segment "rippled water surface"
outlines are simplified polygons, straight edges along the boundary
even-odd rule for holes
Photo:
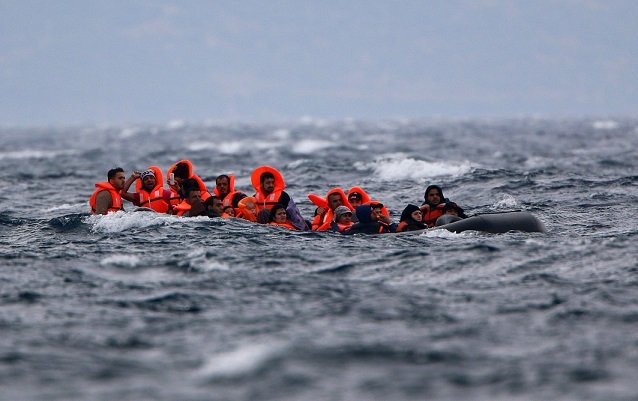
[[[174,122],[165,126],[83,127],[0,130],[0,400],[526,400],[638,400],[638,329],[637,200],[638,120],[559,120],[331,122],[313,121],[267,125],[192,125]],[[128,172],[154,164],[165,168],[181,158],[189,158],[206,184],[222,173],[236,173],[238,187],[249,193],[250,171],[263,163],[281,169],[289,192],[308,218],[313,211],[307,193],[325,194],[331,187],[359,185],[387,205],[396,221],[405,204],[420,202],[427,184],[442,184],[445,195],[463,206],[469,214],[524,209],[540,218],[549,230],[546,234],[513,232],[504,234],[430,232],[395,235],[346,237],[332,234],[292,232],[242,221],[201,218],[183,219],[132,210],[107,216],[89,216],[87,202],[96,181],[104,181],[107,169],[120,165]]]

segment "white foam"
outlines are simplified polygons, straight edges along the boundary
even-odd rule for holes
[[[190,143],[185,147],[190,151],[215,150],[219,148],[218,144],[214,143],[215,142],[201,141],[195,141]]]
[[[87,202],[80,202],[82,203],[70,204],[62,204],[51,207],[43,210],[43,212],[47,213],[48,212],[53,212],[67,210],[71,210],[75,211],[86,212],[88,207],[87,206]]]
[[[519,202],[511,195],[507,194],[504,194],[502,199],[493,204],[492,207],[496,209],[508,209],[512,208],[517,207],[519,206]]]
[[[457,162],[446,162],[440,161],[432,162],[406,157],[402,154],[392,154],[390,155],[385,155],[371,163],[355,163],[355,168],[362,170],[372,169],[376,177],[380,179],[389,181],[394,180],[409,179],[420,182],[434,177],[449,176],[459,176],[471,172],[472,168],[469,161]]]
[[[248,375],[266,366],[280,351],[281,347],[269,344],[247,344],[227,352],[223,352],[210,356],[203,364],[199,371],[199,376],[206,379],[223,378],[235,378]]]
[[[446,229],[431,229],[426,231],[420,236],[424,236],[432,238],[457,238],[465,236],[469,235],[463,232],[459,233],[449,231]]]
[[[113,255],[105,258],[99,263],[103,266],[109,266],[109,265],[113,266],[133,268],[138,266],[140,263],[140,257],[133,255]]]
[[[235,141],[233,142],[223,142],[219,144],[218,148],[217,148],[220,153],[225,154],[237,154],[246,149],[246,145],[241,142]]]
[[[66,155],[73,154],[73,151],[63,150],[20,150],[18,151],[0,152],[0,160],[10,159],[51,159],[62,155]]]
[[[611,120],[600,120],[592,123],[592,127],[595,129],[602,130],[610,130],[617,129],[619,126],[618,122]]]
[[[312,139],[305,139],[298,142],[294,143],[292,150],[294,153],[301,154],[312,154],[317,152],[334,146],[334,143],[329,141]]]
[[[124,232],[133,229],[141,229],[154,226],[159,226],[175,224],[182,224],[187,221],[207,221],[210,219],[204,216],[196,217],[184,218],[151,212],[120,212],[110,213],[106,215],[93,215],[86,217],[85,222],[90,225],[93,232],[108,233],[113,233]]]

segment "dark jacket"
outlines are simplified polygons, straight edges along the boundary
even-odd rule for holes
[[[400,218],[400,222],[397,231],[409,231],[422,230],[428,228],[425,224],[412,218],[411,214],[419,209],[419,207],[410,203],[403,211]]]
[[[371,207],[368,203],[357,207],[355,213],[359,221],[342,234],[350,235],[359,233],[366,234],[374,234],[394,232],[396,224],[388,225],[382,222],[373,221],[371,217]]]

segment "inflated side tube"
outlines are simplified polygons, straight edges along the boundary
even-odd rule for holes
[[[510,231],[537,232],[546,232],[544,224],[529,212],[517,211],[519,212],[508,212],[478,215],[451,222],[445,219],[441,221],[446,224],[439,225],[437,219],[437,229],[445,229],[452,232],[461,232],[471,230],[493,233],[504,233]],[[438,219],[442,219],[447,216],[442,216]]]

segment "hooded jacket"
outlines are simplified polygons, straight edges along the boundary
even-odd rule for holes
[[[358,222],[354,224],[350,228],[342,233],[348,235],[357,234],[376,234],[393,232],[392,227],[384,223],[377,221],[373,221],[371,215],[372,207],[368,204],[361,205],[356,208],[355,212],[358,219]]]
[[[427,227],[423,222],[415,220],[411,215],[414,211],[420,210],[418,206],[409,203],[403,211],[400,218],[400,222],[396,230],[398,232],[408,231],[412,231],[426,229]]]

